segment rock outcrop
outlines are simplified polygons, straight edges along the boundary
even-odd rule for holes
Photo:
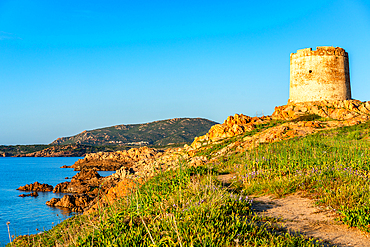
[[[20,197],[37,197],[40,195],[36,192],[33,192],[29,194],[22,194],[18,196]]]
[[[52,185],[44,184],[40,184],[40,183],[36,181],[36,182],[32,184],[28,184],[24,186],[19,187],[17,190],[26,191],[51,191],[53,190],[53,186]]]
[[[47,205],[51,206],[67,208],[72,211],[83,211],[84,208],[91,206],[90,204],[99,196],[106,194],[110,188],[114,187],[114,185],[118,182],[117,178],[110,176],[106,177],[102,177],[98,174],[96,170],[82,170],[72,177],[71,181],[64,182],[56,185],[53,191],[55,193],[72,193],[72,195],[65,195],[62,199],[54,198],[46,203]]]
[[[99,188],[104,179],[94,170],[82,170],[74,176],[72,178],[70,182],[64,182],[59,184],[54,187],[53,192],[56,193],[84,193],[91,192],[95,189]]]
[[[346,122],[355,122],[354,124],[365,121],[369,120],[370,112],[370,101],[364,102],[357,100],[345,100],[341,101],[326,101],[310,102],[294,103],[290,102],[286,105],[275,107],[275,110],[271,117],[274,119],[291,120],[298,120],[303,118],[308,115],[313,114],[327,119],[338,120]]]
[[[74,212],[79,212],[83,211],[84,208],[88,206],[91,201],[93,201],[93,198],[85,195],[65,195],[61,198],[53,198],[49,201],[46,202],[46,205],[53,207],[60,207],[68,209]]]
[[[241,114],[235,114],[234,116],[230,116],[221,124],[217,124],[211,127],[211,128],[207,134],[199,137],[196,137],[190,147],[195,148],[195,149],[201,147],[205,143],[209,143],[209,141],[214,142],[225,138],[229,138],[234,136],[239,135],[245,132],[252,131],[255,127],[255,125],[265,123],[271,120],[271,117],[266,116],[260,117],[251,117]]]
[[[324,129],[355,125],[361,123],[368,121],[370,118],[370,102],[362,102],[358,100],[344,100],[342,101],[326,101],[310,102],[294,103],[290,102],[286,105],[275,107],[274,113],[270,116],[256,117],[252,118],[241,114],[236,114],[227,118],[223,124],[214,125],[206,135],[195,138],[190,147],[186,147],[188,152],[195,152],[203,146],[218,142],[220,140],[237,136],[255,129],[257,125],[267,123],[273,120],[277,120],[286,121],[278,126],[259,132],[252,136],[246,137],[243,141],[239,141],[244,148],[252,148],[261,143],[278,141],[297,136],[302,136],[316,132]]]
[[[146,178],[150,177],[159,172],[163,172],[172,169],[176,169],[179,165],[179,159],[185,159],[188,157],[182,148],[174,148],[158,153],[161,155],[157,155],[138,160],[129,167],[124,166],[117,170],[112,176],[120,179],[127,178]]]
[[[103,197],[99,198],[99,204],[97,199],[94,202],[90,204],[88,208],[88,209],[84,212],[88,214],[95,211],[99,206],[112,203],[117,199],[126,196],[140,185],[142,181],[141,179],[135,179],[137,180],[125,178],[119,181],[115,186],[111,187]]]
[[[102,171],[114,171],[119,169],[124,166],[129,168],[133,166],[136,162],[147,159],[157,158],[161,156],[163,152],[153,148],[143,147],[138,148],[133,148],[126,151],[108,152],[102,152],[87,154],[85,158],[77,161],[71,166],[74,170],[79,171],[83,169],[94,169]]]

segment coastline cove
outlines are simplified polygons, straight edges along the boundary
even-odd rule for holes
[[[2,229],[0,232],[0,247],[9,243],[9,235],[13,238],[20,235],[35,234],[51,229],[55,225],[77,213],[57,208],[47,206],[45,203],[53,198],[59,198],[63,197],[64,193],[43,192],[38,192],[39,197],[18,197],[24,192],[16,190],[18,187],[36,182],[45,183],[55,186],[60,183],[68,181],[78,172],[70,168],[59,168],[65,165],[70,166],[82,157],[24,157],[20,158],[10,157],[2,157],[0,160],[1,177],[0,182],[0,225]],[[98,173],[102,176],[106,176],[111,175],[114,171],[107,171]],[[8,229],[7,226],[9,226],[9,234]]]

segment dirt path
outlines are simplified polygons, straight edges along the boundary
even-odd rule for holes
[[[283,220],[282,225],[290,232],[299,232],[306,236],[316,238],[335,245],[336,246],[370,246],[370,235],[362,232],[356,229],[349,228],[345,225],[333,220],[335,216],[332,212],[315,207],[311,199],[301,197],[297,193],[283,198],[275,199],[270,196],[265,196],[256,198],[253,204],[253,208],[257,214],[281,219]]]
[[[312,237],[324,241],[323,246],[359,246],[370,247],[370,235],[353,228],[350,228],[342,223],[334,220],[336,216],[331,210],[325,210],[314,205],[314,201],[308,198],[302,197],[297,193],[286,197],[277,199],[271,196],[255,197],[252,207],[257,215],[266,216],[281,219],[282,226],[292,233],[300,233],[308,237]],[[225,186],[230,186],[231,181],[235,174],[230,174],[220,175],[216,178]]]

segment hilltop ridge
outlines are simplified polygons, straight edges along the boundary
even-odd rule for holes
[[[74,136],[58,138],[50,144],[54,145],[73,144],[98,145],[158,145],[162,146],[177,143],[183,143],[192,142],[195,137],[206,133],[216,122],[207,119],[199,118],[175,118],[171,119],[157,121],[141,124],[137,124],[119,125],[97,129],[86,131],[86,130]]]
[[[175,118],[170,119],[141,124],[119,125],[82,132],[76,136],[58,138],[50,144],[38,145],[0,145],[0,157],[82,157],[89,153],[123,151],[133,147],[146,146],[154,146],[167,148],[173,146],[183,145],[186,143],[191,143],[195,137],[206,133],[217,122],[202,118]]]

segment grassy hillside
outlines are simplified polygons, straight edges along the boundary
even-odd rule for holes
[[[213,162],[196,167],[192,167],[183,162],[180,169],[161,173],[142,184],[137,184],[128,197],[101,208],[94,214],[74,217],[63,222],[44,234],[18,239],[17,246],[53,246],[57,244],[75,246],[257,246],[317,246],[320,242],[298,234],[291,234],[279,226],[279,220],[258,216],[253,213],[251,195],[271,194],[282,196],[298,192],[316,200],[317,204],[336,212],[338,219],[349,226],[356,227],[365,232],[369,232],[370,219],[368,215],[370,211],[370,183],[369,178],[370,166],[370,121],[356,126],[327,130],[311,135],[268,144],[262,144],[252,150],[241,152],[230,152],[224,155],[216,156],[217,151],[250,135],[250,132],[204,147],[198,155],[213,157]],[[219,174],[229,174],[233,179],[226,185],[218,181]],[[254,131],[260,131],[270,126],[264,126]]]
[[[211,127],[217,123],[206,119],[198,118],[174,118],[176,119],[171,119],[142,124],[120,125],[88,131],[85,131],[77,135],[70,137],[59,138],[51,144],[77,144],[100,145],[120,144],[125,145],[141,142],[145,142],[145,145],[165,145],[177,143],[185,143],[192,142],[195,137],[206,133]]]
[[[34,156],[39,157],[53,157],[74,156],[78,157],[83,156],[88,153],[117,151],[122,150],[126,150],[135,146],[140,146],[144,145],[158,148],[169,147],[182,146],[186,143],[192,142],[195,137],[206,133],[216,122],[205,119],[197,118],[179,118],[159,121],[143,124],[121,125],[88,131],[85,131],[75,136],[70,137],[60,138],[48,145],[0,145],[0,157]]]

